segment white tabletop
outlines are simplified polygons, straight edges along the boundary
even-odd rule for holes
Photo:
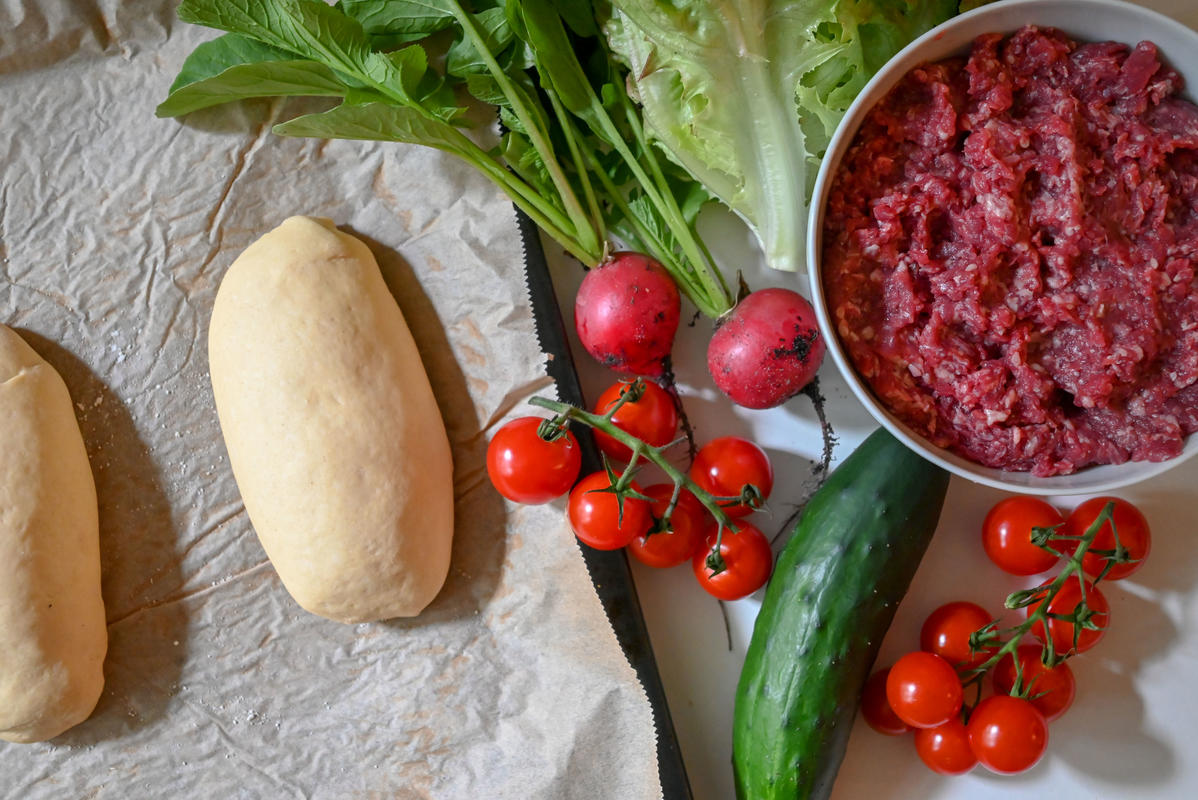
[[[1198,458],[1152,480],[1116,493],[1142,507],[1154,533],[1152,556],[1133,578],[1103,586],[1112,608],[1110,632],[1096,649],[1072,661],[1078,693],[1073,707],[1051,726],[1048,753],[1039,765],[1021,776],[999,777],[978,767],[964,777],[948,778],[934,774],[918,760],[910,737],[883,737],[856,720],[833,796],[837,800],[968,799],[1027,797],[1187,800],[1198,796],[1198,558],[1193,545],[1198,519],[1193,487],[1198,484]],[[734,796],[730,761],[734,692],[762,594],[726,605],[730,625],[727,633],[719,604],[698,587],[688,567],[657,571],[634,562],[633,571],[695,800],[728,800]],[[680,387],[699,442],[722,435],[745,435],[768,449],[778,475],[770,514],[753,520],[770,536],[780,528],[794,502],[803,498],[821,442],[811,406],[803,397],[765,412],[734,408],[711,385],[702,360],[711,325],[701,318],[693,327],[682,326],[674,353]],[[998,614],[1007,593],[1037,581],[1004,575],[986,559],[980,544],[980,524],[987,511],[1004,493],[953,478],[936,535],[883,644],[877,666],[888,666],[904,652],[918,648],[919,625],[935,607],[952,600],[972,600]],[[805,277],[770,272],[761,266],[751,235],[733,218],[715,213],[704,220],[706,234],[725,270],[743,269],[750,286],[785,285],[807,294]],[[829,358],[819,374],[829,415],[839,438],[836,460],[843,459],[876,425],[845,386]],[[577,360],[586,396],[595,399],[614,377],[584,355]],[[579,273],[577,266],[560,260],[553,265],[568,324]],[[1198,3],[1193,0],[1148,0],[1144,3],[1198,29]],[[1085,497],[1053,497],[1052,502],[1066,511]]]

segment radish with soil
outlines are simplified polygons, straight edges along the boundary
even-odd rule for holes
[[[680,317],[680,295],[674,282],[661,263],[640,253],[617,252],[606,262],[588,271],[578,291],[575,304],[575,322],[580,341],[589,354],[605,366],[618,372],[647,376],[661,376],[665,370],[665,360],[670,354]]]
[[[783,288],[768,288],[749,293],[720,321],[707,349],[708,369],[717,387],[735,403],[747,408],[760,409],[775,407],[801,392],[815,377],[825,352],[825,343],[811,305],[799,293]]]
[[[751,292],[720,318],[707,350],[707,366],[715,385],[735,403],[752,410],[779,406],[805,389],[815,377],[825,353],[825,343],[810,303],[796,292],[782,288],[769,288]],[[663,376],[680,319],[680,295],[667,270],[660,263],[640,253],[618,252],[603,264],[588,271],[575,299],[575,325],[581,343],[588,353],[605,366],[619,373],[655,377]]]

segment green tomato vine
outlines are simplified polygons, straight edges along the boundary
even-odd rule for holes
[[[707,556],[706,565],[715,575],[727,568],[720,550],[725,530],[732,526],[731,520],[723,510],[724,506],[742,503],[758,509],[762,503],[760,489],[747,484],[737,496],[715,496],[701,488],[684,472],[674,465],[666,455],[667,451],[686,439],[682,437],[661,446],[652,446],[618,427],[612,418],[624,404],[638,400],[644,393],[644,379],[636,378],[621,393],[615,403],[602,414],[595,414],[572,405],[537,396],[530,399],[529,404],[554,412],[555,416],[542,424],[542,436],[548,438],[573,421],[608,435],[628,448],[632,452],[629,468],[618,474],[604,458],[610,484],[608,491],[615,493],[619,504],[627,497],[646,499],[632,488],[633,477],[642,459],[658,467],[673,482],[674,490],[666,509],[656,526],[657,531],[666,529],[683,489],[688,490],[712,514],[718,525],[716,541]]]
[[[1017,677],[1011,694],[1028,700],[1032,687],[1024,685],[1021,664],[1016,652],[1024,637],[1040,626],[1045,633],[1041,660],[1045,667],[1051,668],[1076,655],[1082,630],[1102,630],[1094,618],[1099,614],[1087,601],[1087,595],[1116,565],[1130,563],[1133,559],[1120,541],[1113,518],[1114,502],[1108,502],[1082,535],[1074,536],[1058,533],[1059,526],[1032,529],[1032,542],[1058,556],[1066,556],[1065,566],[1049,584],[1010,593],[1004,604],[1007,609],[1020,609],[1037,606],[1020,624],[1004,629],[995,621],[973,633],[970,638],[971,653],[991,652],[987,659],[964,673],[965,687],[976,683],[980,694],[980,681],[987,671],[1007,655],[1013,659]],[[1105,557],[1106,563],[1099,574],[1088,580],[1083,569],[1083,558],[1088,553],[1098,533],[1108,522],[1111,526],[1116,546],[1109,550],[1093,550],[1095,554]],[[1081,600],[1069,614],[1051,612],[1052,602],[1071,579],[1079,582]],[[1074,646],[1064,653],[1058,652],[1048,631],[1051,619],[1072,624]],[[1052,546],[1053,542],[1076,541],[1076,547],[1070,555]]]

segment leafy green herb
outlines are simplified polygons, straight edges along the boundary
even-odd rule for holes
[[[670,4],[653,0],[612,0],[613,11],[605,29],[611,48],[627,64],[649,133],[693,176],[748,222],[761,240],[769,265],[792,272],[801,268],[805,237],[806,208],[818,162],[846,108],[872,74],[910,40],[956,13],[958,0],[676,0]]]
[[[203,108],[241,99],[274,96],[345,96],[346,86],[329,69],[318,63],[296,59],[289,53],[242,36],[228,34],[199,46],[186,61],[171,89],[169,99],[157,109],[160,116],[180,115]]]
[[[339,4],[343,12],[357,21],[370,36],[398,35],[407,36],[414,40],[451,27],[454,21],[454,16],[443,3],[425,0],[342,0]]]
[[[462,158],[486,175],[546,232],[589,267],[598,264],[607,254],[609,230],[661,262],[702,313],[717,317],[731,306],[731,293],[694,230],[695,210],[712,195],[651,147],[636,110],[624,90],[625,75],[608,51],[589,0],[342,0],[334,7],[317,0],[182,0],[179,18],[227,32],[192,52],[157,114],[168,117],[251,97],[306,96],[341,98],[330,110],[296,117],[274,127],[279,135],[395,141],[430,146]],[[484,143],[467,121],[471,104],[479,102],[497,107],[503,128],[498,145]]]

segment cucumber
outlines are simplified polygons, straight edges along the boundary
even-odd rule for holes
[[[742,800],[827,798],[843,757],[862,689],[896,609],[906,591],[937,525],[948,483],[948,474],[915,454],[882,428],[869,436],[832,474],[811,498],[778,561],[759,612],[738,685],[734,715],[733,762],[737,795]]]

